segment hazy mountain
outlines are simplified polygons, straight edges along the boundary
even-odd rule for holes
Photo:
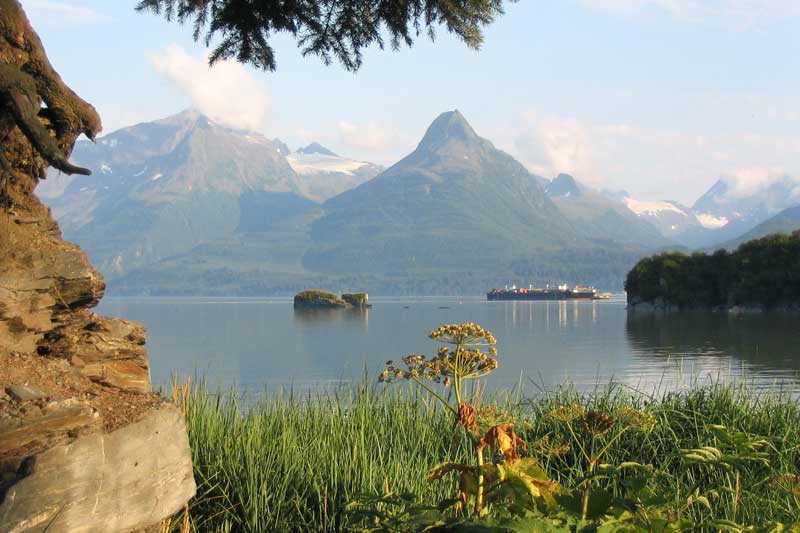
[[[579,233],[590,240],[597,241],[615,242],[625,245],[633,245],[651,249],[671,244],[648,219],[638,216],[622,202],[612,199],[584,184],[580,183],[568,174],[560,174],[545,186],[545,192]]]
[[[516,256],[539,253],[583,243],[574,229],[544,193],[534,176],[509,155],[497,149],[488,141],[479,137],[458,111],[442,113],[430,126],[415,151],[372,180],[330,200],[323,205],[325,214],[313,223],[311,236],[315,246],[305,255],[304,264],[314,271],[402,273],[428,271],[484,271],[501,268]]]
[[[306,155],[316,154],[325,156],[338,157],[338,155],[327,148],[316,142],[312,142],[312,143],[305,147],[301,148],[296,151],[297,154]]]
[[[749,231],[739,237],[718,245],[719,248],[735,249],[741,244],[750,240],[761,238],[769,235],[778,233],[789,234],[800,229],[800,205],[783,210],[783,211],[759,224]]]
[[[748,184],[732,179],[720,179],[702,196],[695,202],[693,209],[699,217],[709,217],[720,227],[728,223],[757,224],[776,214],[782,210],[800,203],[800,180],[789,176],[783,176],[757,184]]]
[[[712,247],[737,238],[779,212],[800,202],[800,181],[788,176],[748,185],[733,179],[720,179],[690,207],[671,201],[643,201],[624,195],[623,202],[636,214],[654,224],[664,236],[682,245],[694,248]]]
[[[381,170],[380,166],[341,157],[315,142],[293,154],[280,140],[271,140],[257,133],[229,128],[191,110],[168,118],[123,129],[102,137],[97,143],[78,142],[73,153],[73,160],[93,170],[93,176],[64,177],[56,173],[40,184],[37,191],[52,207],[66,237],[80,244],[110,281],[173,256],[180,256],[208,243],[238,242],[250,264],[268,265],[273,259],[282,265],[284,260],[257,246],[258,251],[242,244],[241,235],[254,233],[262,236],[287,220],[300,220],[318,207],[316,203],[371,179]],[[272,238],[266,238],[272,250],[284,249]],[[295,254],[294,265],[298,266],[301,253]]]
[[[748,183],[742,180],[726,178],[719,180],[702,196],[694,204],[693,211],[706,228],[713,230],[704,245],[712,245],[738,237],[785,209],[800,203],[800,180],[789,176],[783,176],[756,183]]]
[[[384,293],[428,294],[475,293],[506,283],[592,283],[604,288],[620,288],[625,272],[645,253],[642,247],[618,244],[605,237],[596,241],[574,227],[542,189],[542,179],[528,172],[522,165],[477,135],[459,112],[444,113],[431,124],[416,150],[380,175],[317,206],[293,201],[290,210],[274,221],[263,218],[241,223],[237,234],[200,245],[140,269],[115,282],[117,290],[139,292],[144,288],[175,293],[197,293],[197,287],[226,294],[284,293],[315,285],[342,290],[364,289]],[[631,212],[627,223],[635,227],[642,224]],[[274,213],[278,206],[268,206],[264,209]],[[653,228],[651,235],[657,242],[658,234]],[[588,191],[584,202],[595,197]]]
[[[658,234],[623,206],[563,175],[551,181],[529,173],[521,164],[477,135],[458,111],[442,114],[431,124],[416,150],[381,174],[377,166],[344,158],[316,143],[292,153],[283,143],[249,132],[230,129],[193,112],[120,130],[102,138],[97,145],[78,143],[73,159],[97,171],[94,176],[63,180],[57,178],[42,186],[68,237],[84,247],[109,280],[112,291],[187,294],[270,294],[291,292],[310,284],[340,289],[419,294],[474,293],[505,283],[591,283],[603,288],[619,288],[625,273],[645,252],[660,243]]]
[[[671,240],[679,241],[682,234],[702,226],[690,208],[673,201],[652,201],[633,198],[624,191],[615,196],[632,212],[642,219],[658,229],[662,236]]]
[[[297,180],[303,195],[315,201],[322,202],[340,193],[355,187],[373,178],[382,171],[383,167],[368,162],[352,160],[338,155],[318,143],[313,143],[286,157],[297,176]]]
[[[586,190],[586,186],[579,186],[576,180],[571,175],[567,174],[561,173],[545,185],[544,189],[547,196],[551,198],[575,198],[584,196]]]
[[[103,137],[96,143],[78,142],[72,156],[76,162],[93,170],[93,176],[77,176],[69,181],[55,198],[44,183],[40,192],[47,196],[66,237],[84,247],[93,261],[111,278],[164,257],[185,251],[200,243],[224,237],[235,232],[241,222],[257,216],[247,210],[263,211],[265,197],[272,195],[303,197],[304,185],[287,161],[288,148],[280,141],[268,139],[259,134],[232,129],[216,123],[194,111],[187,111],[172,117],[123,129]]]

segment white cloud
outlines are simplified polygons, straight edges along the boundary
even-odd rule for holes
[[[796,182],[795,193],[800,187],[800,176],[794,177],[788,177],[785,169],[779,167],[767,168],[756,168],[745,168],[739,169],[731,174],[724,176],[724,180],[730,185],[729,195],[735,197],[745,197],[766,189],[779,182]]]
[[[336,125],[341,142],[350,147],[358,149],[379,150],[383,150],[387,148],[389,144],[388,135],[386,129],[379,125],[374,123],[369,123],[365,125],[358,125],[346,120],[339,120]]]
[[[518,120],[511,138],[512,154],[533,171],[549,178],[560,172],[567,172],[596,187],[627,190],[635,196],[651,199],[673,199],[690,204],[721,176],[729,176],[737,191],[745,191],[766,185],[786,175],[800,176],[800,137],[786,137],[732,133],[701,134],[641,127],[623,124],[598,124],[572,117],[556,117],[529,112]]]
[[[35,27],[42,27],[59,28],[84,24],[89,24],[109,20],[108,16],[80,4],[47,0],[23,0],[22,4],[24,9]]]
[[[651,11],[665,12],[674,17],[685,21],[721,24],[741,29],[753,27],[775,19],[800,16],[800,3],[796,0],[579,0],[593,9],[630,14]]]
[[[190,98],[194,107],[214,120],[233,127],[257,131],[261,131],[266,127],[271,108],[271,99],[267,87],[256,79],[240,64],[234,61],[220,61],[210,68],[206,60],[193,57],[178,45],[171,45],[158,53],[151,55],[151,60],[157,72]]]
[[[527,165],[536,173],[546,176],[550,176],[562,172],[582,176],[586,179],[597,179],[592,143],[590,139],[591,133],[585,124],[575,119],[547,118],[538,117],[534,114],[528,114],[527,119],[529,127],[524,129],[515,137],[515,146]]]

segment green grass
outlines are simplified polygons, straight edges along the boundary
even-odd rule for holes
[[[464,460],[470,448],[464,437],[454,437],[451,414],[415,390],[398,384],[389,386],[357,386],[334,393],[313,393],[302,396],[270,393],[244,403],[235,389],[218,396],[201,387],[189,403],[187,421],[199,494],[189,505],[194,526],[198,531],[340,531],[359,530],[345,515],[344,504],[364,494],[415,492],[431,504],[454,495],[456,485],[449,481],[425,482],[426,471],[443,460]],[[706,512],[706,518],[729,519],[748,524],[762,524],[769,520],[800,521],[796,502],[773,483],[775,474],[800,472],[800,404],[785,395],[756,393],[736,385],[716,385],[653,398],[613,385],[592,395],[582,395],[566,387],[529,402],[507,393],[487,401],[513,414],[522,437],[530,443],[565,430],[545,415],[554,406],[576,404],[612,411],[622,405],[650,410],[657,418],[656,428],[648,434],[628,432],[608,453],[604,461],[615,464],[628,460],[651,464],[667,475],[650,479],[652,488],[682,501],[697,489],[702,493],[716,491],[720,497],[712,499],[713,513]],[[770,439],[770,466],[747,464],[741,470],[741,498],[734,518],[733,473],[711,466],[685,466],[678,450],[715,444],[712,423]],[[570,457],[545,460],[543,465],[553,478],[569,486],[584,474],[582,464]]]

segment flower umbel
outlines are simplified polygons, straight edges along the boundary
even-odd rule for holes
[[[431,382],[448,386],[452,383],[458,406],[462,403],[462,380],[467,379],[475,379],[487,375],[498,367],[496,339],[488,330],[472,322],[444,325],[430,332],[428,337],[438,342],[453,346],[441,346],[434,357],[428,358],[423,355],[414,354],[403,356],[404,369],[396,365],[394,361],[387,361],[387,367],[379,376],[380,382],[392,382],[400,379],[427,380]]]
[[[582,418],[581,424],[586,432],[593,437],[602,437],[611,431],[616,424],[616,420],[605,412],[593,409],[586,412]]]

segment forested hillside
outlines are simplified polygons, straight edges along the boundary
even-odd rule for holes
[[[629,304],[647,303],[665,307],[688,308],[704,308],[735,305],[774,308],[796,306],[800,305],[800,230],[789,235],[777,234],[746,242],[732,252],[721,249],[711,254],[699,253],[688,255],[681,253],[665,253],[644,258],[628,273],[625,285]]]

